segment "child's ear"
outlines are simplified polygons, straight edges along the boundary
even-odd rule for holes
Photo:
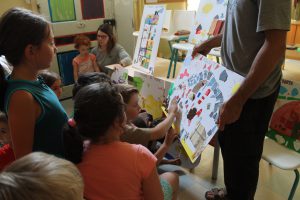
[[[36,47],[34,45],[28,44],[30,45],[27,45],[24,51],[25,58],[29,59],[33,57],[31,56],[34,56],[36,51]]]

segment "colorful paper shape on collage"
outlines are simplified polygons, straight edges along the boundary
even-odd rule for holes
[[[76,19],[75,9],[74,0],[49,0],[49,10],[52,22],[60,22],[71,21],[75,21]]]
[[[194,23],[193,29],[189,37],[189,43],[198,44],[208,39],[210,29],[214,20],[225,20],[227,4],[228,4],[228,0],[201,0],[199,4],[198,10],[196,16],[195,25]],[[218,28],[222,29],[222,26]]]
[[[154,67],[159,45],[162,28],[164,22],[164,18],[166,10],[165,5],[145,5],[144,8],[143,14],[140,27],[139,34],[136,45],[133,61],[133,66],[136,67],[145,72],[152,74],[154,73]]]
[[[133,80],[134,86],[138,88],[139,92],[140,101],[139,104],[143,110],[144,108],[148,113],[152,115],[154,119],[161,118],[162,116],[162,111],[161,107],[165,98],[165,82],[150,75],[135,71]]]
[[[114,70],[111,76],[111,79],[114,84],[128,84],[128,70],[126,68],[122,67],[120,68],[118,68]]]
[[[270,124],[269,129],[267,136],[290,149],[300,153],[300,96],[299,92],[300,88],[300,83],[288,80],[283,79],[281,82],[281,86],[276,104],[273,113]]]
[[[173,92],[170,92],[170,100],[176,97],[179,108],[182,113],[182,118],[180,126],[180,139],[183,146],[192,162],[196,160],[212,138],[218,129],[215,121],[218,119],[219,109],[222,104],[232,96],[244,79],[243,77],[227,69],[221,65],[215,62],[210,60],[203,56],[199,55],[193,59],[189,53],[172,88]]]
[[[180,158],[180,166],[185,168],[188,169],[193,169],[199,165],[201,158],[201,156],[198,157],[195,162],[192,162],[184,149],[180,141],[179,140],[175,140],[172,144],[167,152],[165,157],[169,159],[173,159]]]

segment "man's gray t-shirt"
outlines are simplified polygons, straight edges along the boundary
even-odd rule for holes
[[[284,30],[288,31],[290,27],[291,13],[290,15],[291,5],[291,0],[229,0],[228,2],[224,33],[223,36],[221,53],[224,66],[229,69],[245,77],[248,73],[257,54],[264,43],[265,37],[264,31],[275,29]],[[280,81],[282,75],[281,70],[281,66],[285,60],[283,56],[276,65],[276,66],[273,72],[254,94],[253,93],[252,98],[262,98],[267,96],[274,92],[279,87]]]

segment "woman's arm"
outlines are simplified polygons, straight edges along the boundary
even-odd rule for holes
[[[150,174],[147,178],[143,180],[142,184],[142,188],[144,197],[145,200],[163,200],[164,198],[162,189],[160,184],[159,177],[157,173],[156,167],[154,167],[154,168]]]
[[[74,81],[76,82],[78,79],[78,70],[79,72],[78,64],[73,60],[72,64],[73,66],[73,73]]]
[[[17,159],[23,156],[32,152],[35,124],[37,119],[41,112],[41,109],[31,94],[25,91],[20,90],[13,93],[10,100],[8,111],[8,118],[10,131],[15,157]]]
[[[120,61],[120,64],[125,67],[126,66],[127,66],[132,64],[132,60],[129,55],[126,51],[122,46],[118,45],[119,47],[118,53]]]
[[[93,68],[95,72],[100,72],[100,70],[96,62],[96,60],[94,60],[93,63]]]

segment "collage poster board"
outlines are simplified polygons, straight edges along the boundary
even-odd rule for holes
[[[269,132],[268,130],[267,136],[274,140],[278,143],[285,146],[290,149],[300,153],[300,82],[297,82],[289,80],[282,79],[278,98],[277,99],[269,127]]]
[[[233,72],[201,55],[199,55],[193,59],[190,54],[185,60],[179,75],[169,91],[170,101],[175,98],[182,113],[182,117],[180,125],[180,141],[191,161],[195,162],[217,131],[218,129],[216,122],[218,118],[220,106],[236,92],[244,79],[245,78]]]
[[[167,93],[165,92],[169,90],[169,88],[170,84],[166,84],[164,80],[159,79],[147,74],[141,72],[135,71],[134,73],[133,82],[134,86],[139,90],[140,99],[139,97],[139,104],[141,108],[146,110],[147,112],[153,116],[153,119],[157,119],[162,117],[163,113],[161,107],[165,98]]]
[[[150,74],[154,74],[154,67],[156,59],[161,35],[166,9],[165,5],[145,5],[141,22],[138,39],[137,39],[135,51],[133,61],[133,66],[141,70]]]
[[[225,20],[226,12],[228,1],[229,0],[201,0],[196,14],[196,18],[194,26],[192,31],[189,37],[189,43],[195,44],[199,44],[204,41],[208,39],[209,35],[208,34],[214,19],[223,20]]]

